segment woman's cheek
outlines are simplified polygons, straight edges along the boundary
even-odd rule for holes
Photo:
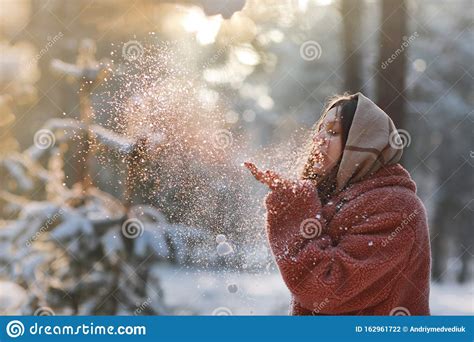
[[[342,144],[341,137],[339,136],[334,136],[329,140],[328,147],[328,159],[331,159],[327,162],[332,164],[336,162],[337,162],[342,152]]]

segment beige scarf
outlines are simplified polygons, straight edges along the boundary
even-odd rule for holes
[[[345,187],[349,182],[355,182],[375,172],[383,166],[397,163],[401,158],[403,150],[401,139],[393,122],[389,116],[371,100],[359,92],[358,94],[358,102],[346,144],[336,178],[336,190],[339,191]]]

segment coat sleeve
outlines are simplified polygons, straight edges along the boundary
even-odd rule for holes
[[[347,231],[336,239],[332,239],[327,233],[328,228],[321,214],[322,206],[315,188],[307,182],[295,189],[273,191],[266,197],[267,215],[267,229],[268,239],[284,281],[296,300],[302,307],[320,314],[341,314],[365,309],[379,303],[387,298],[392,288],[391,283],[396,280],[408,263],[415,238],[414,230],[409,225],[402,225],[403,215],[399,209],[393,210],[394,201],[403,203],[403,199],[380,193],[365,194],[363,202],[352,206],[353,216],[349,217]],[[362,218],[356,214],[361,207],[372,207],[371,213],[368,217]]]

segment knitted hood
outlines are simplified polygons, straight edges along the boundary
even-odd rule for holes
[[[355,182],[360,180],[366,176],[373,173],[385,165],[391,165],[396,163],[400,160],[403,150],[403,146],[401,146],[401,139],[392,120],[384,111],[368,98],[359,92],[358,94],[358,102],[351,127],[349,131],[348,138],[342,156],[336,179],[337,192],[341,190],[350,182]]]

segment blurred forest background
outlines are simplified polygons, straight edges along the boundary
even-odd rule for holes
[[[364,91],[392,117],[403,136],[404,152],[402,163],[412,175],[429,214],[433,262],[431,303],[433,314],[473,314],[473,165],[474,41],[472,0],[245,0],[113,0],[0,0],[0,314],[57,314],[287,314],[289,295],[270,256],[264,232],[263,186],[257,184],[240,165],[247,159],[289,175],[296,175],[311,125],[318,119],[327,98],[336,93]]]

